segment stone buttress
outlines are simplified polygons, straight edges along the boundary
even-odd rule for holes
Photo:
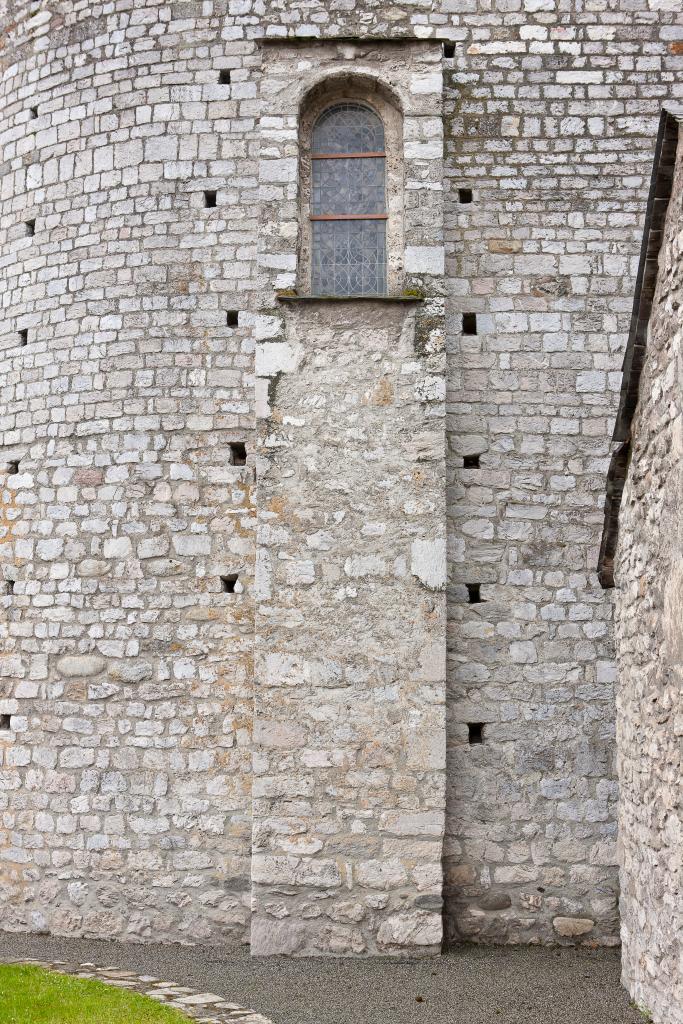
[[[252,953],[437,953],[442,941],[442,845],[445,805],[445,587],[446,583],[443,301],[440,297],[443,262],[441,192],[440,52],[431,44],[373,46],[332,42],[321,46],[277,44],[265,48],[260,172],[263,206],[259,259],[279,295],[277,308],[265,311],[256,353],[258,437],[258,482],[252,888]],[[299,209],[298,156],[300,112],[307,94],[323,80],[374,83],[376,75],[395,95],[405,138],[405,249],[394,256],[404,278],[401,293],[379,299],[313,299],[294,272]],[[420,206],[411,205],[412,188],[425,187]]]

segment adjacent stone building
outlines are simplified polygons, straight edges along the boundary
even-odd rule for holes
[[[681,890],[683,867],[683,610],[682,509],[683,423],[682,419],[683,275],[683,134],[680,130],[681,107],[678,117],[667,111],[662,114],[621,393],[614,438],[617,443],[611,462],[600,568],[603,585],[615,588],[616,645],[618,658],[617,741],[620,788],[621,903],[624,981],[640,1005],[650,1010],[656,1021],[683,1022],[683,896]]]
[[[3,286],[0,349],[1,568],[0,891],[3,928],[125,938],[253,944],[254,952],[357,954],[436,952],[445,941],[618,943],[612,602],[595,574],[607,468],[661,103],[679,94],[683,28],[676,0],[575,4],[560,0],[339,2],[0,0],[0,236]],[[333,153],[315,149],[329,112],[339,113],[338,131],[353,130],[364,110],[359,148],[329,133]]]

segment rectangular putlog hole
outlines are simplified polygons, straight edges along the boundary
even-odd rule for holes
[[[455,43],[451,42],[444,42],[443,47],[443,54],[446,59],[452,59],[455,55]]]
[[[35,236],[35,230],[36,222],[34,218],[25,222],[26,235],[30,237]]]
[[[31,119],[36,119],[39,115],[37,106],[32,106],[29,110]]]
[[[0,714],[0,730],[10,730],[11,726],[11,715],[7,713],[2,713],[4,714]]]
[[[480,469],[480,455],[476,454],[472,455],[465,455],[463,458],[463,468],[468,469]]]
[[[484,742],[484,723],[468,723],[467,727],[468,729],[468,741],[470,745],[481,744]]]
[[[227,327],[237,327],[239,322],[239,312],[236,310],[228,310],[226,317]]]
[[[18,329],[19,342],[20,346],[25,347],[28,343],[28,329]]]
[[[217,205],[217,190],[204,190],[204,204],[206,208],[215,208]]]
[[[475,313],[462,313],[462,333],[465,335],[477,335],[477,317]]]
[[[473,193],[471,189],[467,188],[458,188],[458,197],[459,203],[464,204],[468,204],[472,203],[473,199]]]
[[[467,583],[466,587],[468,595],[468,603],[473,604],[482,603],[480,588],[480,583]]]
[[[231,71],[228,69],[219,69],[219,84],[226,85],[230,84],[231,80]]]
[[[242,466],[246,465],[247,454],[245,442],[234,441],[229,443],[231,460],[231,464],[235,466]]]
[[[234,574],[228,574],[220,577],[221,583],[221,588],[222,592],[227,593],[234,594],[237,582],[238,582],[238,574],[232,573]]]
[[[15,475],[19,473],[19,460],[10,460],[7,464],[7,475]]]
[[[10,596],[14,594],[14,590],[15,584],[13,579],[7,579],[6,582],[6,593]]]

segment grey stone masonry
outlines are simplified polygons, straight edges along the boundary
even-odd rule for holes
[[[442,934],[442,846],[445,810],[445,511],[443,499],[443,341],[430,332],[436,350],[427,358],[416,350],[416,310],[400,305],[332,312],[324,302],[289,310],[281,349],[290,349],[290,365],[272,382],[272,403],[258,442],[270,465],[260,475],[259,498],[255,740],[259,751],[253,763],[252,953],[439,952]]]
[[[252,869],[252,953],[439,952],[442,936],[442,845],[445,811],[446,542],[444,476],[445,351],[443,329],[441,49],[418,41],[410,45],[345,44],[268,46],[260,87],[262,216],[259,262],[272,270],[274,287],[295,285],[296,249],[300,196],[298,181],[300,124],[321,80],[375,93],[379,81],[400,114],[405,149],[404,188],[388,196],[389,209],[403,207],[404,249],[394,253],[396,301],[295,300],[283,294],[279,315],[266,320],[256,348],[259,459],[255,663],[255,738]],[[406,287],[431,295],[426,302],[404,301]]]
[[[683,902],[681,894],[683,867],[683,631],[682,496],[683,478],[683,312],[683,135],[680,131],[672,185],[662,236],[657,277],[649,322],[638,404],[631,428],[631,455],[621,503],[616,560],[616,640],[619,659],[618,728],[622,902],[623,979],[638,1004],[664,1024],[683,1023]],[[660,197],[669,183],[661,181]]]
[[[400,0],[38,0],[0,0],[0,575],[0,928],[230,945],[254,940],[254,950],[352,954],[436,952],[441,941],[614,944],[619,942],[612,604],[595,575],[607,467],[660,105],[682,93],[683,22],[679,0]],[[309,269],[305,134],[320,103],[371,96],[387,125],[389,288],[401,302],[304,303]]]
[[[255,275],[256,173],[250,76],[259,59],[254,46],[236,41],[209,53],[199,34],[190,42],[183,5],[66,3],[24,4],[2,38],[0,235],[3,293],[0,435],[2,570],[14,591],[1,597],[0,711],[12,717],[0,737],[0,896],[3,928],[174,941],[240,942],[248,931],[251,794],[253,506],[253,343],[249,319]],[[221,592],[221,575],[240,574],[235,594]],[[246,465],[236,464],[230,442],[246,443]],[[217,189],[218,207],[205,209],[203,189]],[[234,85],[217,85],[220,67],[230,67]],[[220,41],[223,21],[216,15],[211,33]],[[228,327],[227,310],[238,310],[238,325]],[[29,219],[36,221],[32,237],[23,228]]]
[[[681,9],[677,3],[576,4],[528,0],[490,9],[442,4],[442,35],[454,39],[454,56],[444,61],[448,396],[447,401],[449,550],[448,791],[445,851],[446,921],[450,940],[618,942],[614,682],[611,595],[600,590],[595,569],[602,522],[605,482],[661,100],[681,92]],[[467,722],[483,723],[483,744],[468,745]],[[462,333],[462,312],[477,313],[477,335]],[[467,584],[479,584],[481,603],[470,603]],[[473,202],[461,202],[461,189],[470,189]]]

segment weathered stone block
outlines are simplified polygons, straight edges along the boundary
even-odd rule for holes
[[[567,938],[572,938],[587,934],[593,930],[595,923],[592,919],[586,918],[557,917],[553,919],[553,926],[558,935]]]
[[[60,675],[68,677],[79,677],[96,675],[103,671],[106,665],[106,661],[102,658],[96,655],[74,655],[60,658],[56,663],[56,668]]]
[[[418,910],[394,915],[386,919],[380,927],[377,937],[377,941],[380,948],[399,947],[405,949],[422,946],[429,947],[435,947],[434,953],[440,952],[441,932],[441,915]]]

